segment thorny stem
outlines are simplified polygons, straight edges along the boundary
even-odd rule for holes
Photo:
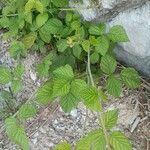
[[[99,116],[99,121],[100,121],[103,132],[104,132],[104,136],[106,141],[106,146],[108,150],[111,150],[109,142],[107,130],[106,130],[103,118],[103,112],[101,109],[101,112],[97,114],[99,114],[98,118]],[[95,87],[94,80],[91,72],[90,61],[90,49],[88,52],[88,59],[87,68],[90,80],[93,87]]]

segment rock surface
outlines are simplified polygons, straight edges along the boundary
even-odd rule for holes
[[[117,55],[118,59],[128,64],[129,65],[134,67],[143,74],[149,77],[150,77],[150,43],[149,45],[150,37],[150,1],[148,0],[99,0],[99,3],[93,7],[93,5],[85,0],[83,0],[83,8],[86,7],[92,7],[91,9],[87,8],[88,9],[78,10],[80,14],[82,14],[85,19],[89,21],[94,20],[100,22],[104,21],[107,22],[109,28],[114,25],[123,25],[126,30],[130,40],[130,42],[121,44],[116,48],[115,52]],[[77,7],[79,5],[73,5],[71,2],[71,6],[75,6]]]

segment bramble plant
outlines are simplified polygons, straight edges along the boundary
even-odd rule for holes
[[[23,0],[25,1],[16,0],[6,1],[6,5],[1,12],[0,27],[7,30],[3,37],[13,39],[9,50],[10,56],[17,61],[26,56],[29,51],[32,52],[36,51],[43,56],[43,60],[35,66],[39,78],[47,79],[46,83],[38,89],[35,100],[41,105],[46,105],[55,101],[58,96],[60,105],[60,106],[64,112],[68,113],[73,109],[77,107],[79,103],[83,103],[87,109],[97,112],[100,125],[99,129],[92,131],[78,142],[75,147],[71,147],[71,145],[67,143],[61,143],[53,149],[58,150],[72,150],[70,149],[81,150],[131,150],[132,146],[129,141],[128,138],[119,131],[114,131],[113,127],[115,127],[118,119],[118,110],[104,111],[103,106],[107,101],[107,93],[115,97],[119,97],[122,91],[122,87],[125,86],[132,89],[137,88],[140,84],[140,80],[137,72],[132,68],[126,68],[121,71],[122,72],[116,71],[117,63],[113,50],[117,42],[129,42],[128,37],[123,27],[119,25],[114,26],[106,33],[106,26],[104,23],[96,24],[84,21],[78,14],[73,12],[71,8],[67,8],[68,4],[68,0]],[[24,150],[29,150],[29,140],[25,132],[24,123],[23,121],[36,115],[37,111],[36,103],[28,101],[20,107],[18,111],[14,112],[15,108],[11,107],[14,110],[5,118],[5,124],[6,132],[11,141],[19,145]],[[9,87],[10,91],[1,91],[0,96],[2,100],[4,99],[6,103],[14,98],[14,94],[17,94],[21,89],[21,77],[24,71],[24,67],[22,65],[18,65],[12,73],[8,68],[0,65],[0,83]],[[106,76],[106,84],[100,87],[98,80],[96,79],[100,77]]]

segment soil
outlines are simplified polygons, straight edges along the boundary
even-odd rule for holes
[[[98,123],[97,114],[90,111],[87,111],[85,107],[81,104],[69,114],[65,114],[60,108],[57,101],[56,102],[45,107],[41,107],[38,113],[34,118],[27,121],[26,126],[27,133],[30,141],[31,150],[51,150],[59,143],[63,141],[67,141],[73,145],[82,137],[87,133],[94,129],[99,127]],[[114,98],[110,97],[106,105],[105,104],[105,109],[118,109],[119,115],[117,126],[114,130],[121,130],[131,141],[135,150],[150,150],[150,92],[148,88],[150,84],[149,82],[144,80],[140,88],[136,90],[132,90],[124,89],[120,98]],[[22,62],[25,67],[25,73],[23,77],[24,87],[23,91],[17,96],[23,103],[29,99],[40,85],[41,85],[42,81],[37,78],[36,72],[34,68],[35,64],[39,63],[40,57],[35,53],[27,56]],[[10,58],[8,51],[9,41],[0,40],[0,63],[11,67],[15,64],[14,60]],[[3,119],[0,122],[0,150],[20,150],[17,146],[11,143],[8,139],[3,128]]]

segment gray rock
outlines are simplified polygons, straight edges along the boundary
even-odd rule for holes
[[[119,43],[115,51],[116,54],[118,59],[124,62],[129,65],[134,67],[144,75],[150,77],[150,24],[150,1],[148,0],[99,0],[99,4],[95,5],[95,9],[94,10],[93,5],[90,4],[90,0],[86,0],[86,1],[83,0],[83,4],[82,7],[89,7],[89,5],[93,6],[92,7],[88,12],[89,8],[82,10],[78,10],[81,15],[87,20],[102,22],[102,21],[107,22],[109,28],[114,25],[123,25],[126,30],[130,40],[130,42],[126,43]]]

